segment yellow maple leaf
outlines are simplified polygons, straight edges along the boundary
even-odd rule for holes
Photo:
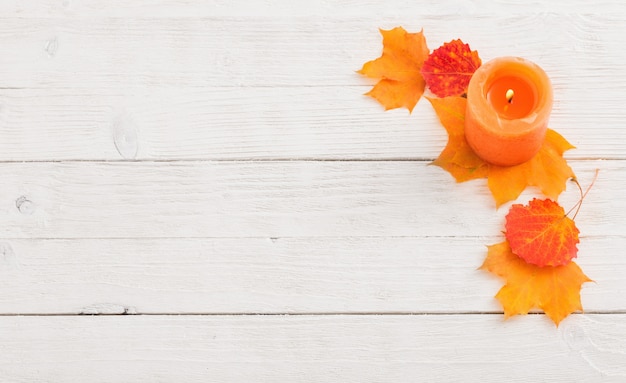
[[[576,175],[563,158],[563,152],[575,148],[568,141],[555,131],[548,129],[544,142],[540,150],[530,161],[514,166],[506,167],[490,165],[488,184],[498,206],[508,201],[516,199],[527,186],[537,186],[545,196],[556,199],[561,192],[565,190],[566,181]]]
[[[574,173],[562,156],[565,151],[574,147],[555,131],[548,129],[544,142],[539,152],[527,162],[515,166],[505,167],[494,165],[486,162],[476,155],[467,142],[464,133],[466,99],[462,97],[433,98],[427,97],[447,132],[449,137],[447,145],[433,164],[441,167],[448,171],[458,183],[478,178],[487,178],[489,188],[495,200],[497,206],[517,198],[527,186],[537,186],[546,197],[556,199],[561,192],[565,190],[567,180],[574,177]]]
[[[429,53],[425,38],[422,31],[418,33],[409,33],[401,27],[397,27],[391,30],[380,30],[383,37],[383,53],[379,58],[365,63],[358,73],[380,80],[367,95],[372,97],[379,101],[387,110],[401,107],[405,107],[411,112],[424,92],[425,83],[420,70]]]
[[[457,182],[462,182],[478,178],[484,178],[488,176],[489,165],[486,162],[476,155],[465,139],[464,131],[464,127],[466,99],[461,97],[434,98],[426,97],[433,106],[442,124],[446,129],[448,133],[448,143],[439,156],[432,164],[439,166],[446,170],[455,177]]]
[[[507,241],[488,247],[488,254],[481,268],[506,279],[506,283],[495,296],[502,304],[506,318],[520,314],[526,314],[533,308],[541,309],[557,325],[572,312],[583,310],[580,298],[580,290],[583,283],[593,281],[585,275],[577,264],[573,262],[560,266],[549,266],[541,267],[527,263],[512,252]]]

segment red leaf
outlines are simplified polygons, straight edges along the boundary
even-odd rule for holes
[[[549,199],[542,200],[534,199],[526,206],[516,204],[512,206],[506,217],[506,237],[511,247],[512,252],[529,263],[540,267],[565,265],[576,257],[579,231],[573,220],[566,216],[563,208],[557,203]]]
[[[477,51],[471,51],[469,45],[463,43],[459,38],[443,45],[432,52],[422,66],[421,72],[424,79],[431,92],[439,97],[460,96],[466,93],[472,75],[481,64]]]

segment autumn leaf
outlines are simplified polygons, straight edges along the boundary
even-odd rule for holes
[[[365,63],[359,73],[371,78],[380,79],[373,89],[365,94],[378,100],[387,110],[396,108],[405,107],[411,112],[424,92],[425,83],[420,70],[429,52],[423,32],[415,33],[409,33],[401,27],[397,27],[391,30],[380,30],[383,37],[383,53],[379,58]]]
[[[571,262],[566,265],[553,267],[552,266],[540,267],[527,263],[512,252],[507,241],[488,247],[488,254],[481,268],[499,276],[507,281],[495,296],[503,306],[505,318],[520,314],[527,314],[531,309],[536,308],[543,310],[550,319],[557,325],[572,312],[583,310],[580,298],[580,290],[583,283],[593,281],[585,275],[576,263]]]
[[[464,133],[466,99],[461,97],[431,98],[427,97],[448,134],[448,141],[445,148],[433,164],[441,167],[449,172],[458,183],[478,178],[487,178],[489,188],[498,206],[509,201],[516,199],[527,186],[537,186],[543,194],[550,198],[556,199],[565,188],[567,180],[575,175],[562,156],[566,150],[574,147],[554,130],[548,129],[544,142],[539,152],[527,162],[515,166],[505,167],[494,165],[486,162],[476,155],[466,141]]]
[[[566,216],[564,210],[558,203],[548,199],[543,200],[532,199],[527,206],[516,204],[511,207],[506,217],[506,237],[513,252],[528,263],[536,265],[540,267],[565,265],[576,257],[579,231],[573,220]]]
[[[460,97],[434,98],[428,97],[427,98],[434,108],[442,124],[446,129],[448,133],[448,143],[440,155],[432,164],[443,168],[453,175],[457,182],[462,182],[478,178],[485,178],[488,174],[489,164],[476,155],[467,142],[464,133],[464,118],[467,99]]]
[[[527,162],[514,166],[506,167],[491,165],[488,180],[488,185],[496,202],[497,206],[517,198],[527,186],[537,186],[545,196],[555,199],[565,190],[567,180],[576,176],[563,157],[564,152],[575,147],[555,131],[548,129],[544,142],[538,153]]]
[[[463,43],[459,38],[443,45],[432,52],[422,66],[421,72],[424,79],[431,92],[439,97],[460,96],[466,93],[472,75],[481,64],[481,60],[476,51],[471,51],[469,45]]]

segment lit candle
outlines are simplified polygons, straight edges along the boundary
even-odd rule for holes
[[[465,118],[465,135],[469,144],[479,157],[490,163],[502,166],[510,166],[519,164],[529,160],[538,152],[544,140],[553,100],[552,89],[549,79],[544,71],[539,66],[522,58],[504,57],[492,60],[478,68],[471,78],[467,94],[467,106]]]

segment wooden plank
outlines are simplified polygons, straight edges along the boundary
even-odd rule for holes
[[[223,382],[387,382],[410,381],[431,382],[454,381],[472,382],[585,381],[619,382],[626,377],[626,315],[577,315],[569,318],[557,329],[543,316],[530,316],[505,322],[497,315],[447,315],[443,316],[193,316],[0,317],[0,343],[12,349],[0,355],[0,370],[4,380],[19,382],[73,382],[78,379],[91,382],[136,381],[167,382],[177,381],[194,382],[218,381]]]
[[[0,314],[114,314],[265,313],[412,313],[501,312],[501,308],[493,297],[502,285],[501,280],[478,269],[486,255],[485,245],[501,242],[503,238],[457,238],[439,237],[355,238],[250,238],[218,239],[40,240],[3,240],[0,244]],[[577,262],[595,283],[584,284],[582,291],[582,301],[586,312],[626,311],[623,277],[626,273],[626,264],[620,251],[626,246],[625,237],[595,237],[581,239]]]
[[[105,3],[97,0],[83,0],[79,1],[63,0],[39,0],[35,2],[0,2],[0,13],[5,16],[28,17],[77,17],[109,16],[122,17],[233,17],[275,17],[325,15],[337,15],[354,17],[371,16],[401,17],[405,15],[442,14],[457,14],[472,15],[483,13],[508,14],[519,14],[554,12],[561,13],[570,11],[591,13],[622,14],[626,10],[622,1],[606,0],[590,2],[583,0],[558,0],[550,1],[530,0],[525,2],[505,0],[460,2],[452,0],[442,0],[435,2],[424,0],[419,1],[389,0],[383,3],[375,0],[353,1],[336,0],[320,2],[295,3],[288,0],[258,0],[251,4],[249,0],[216,0],[197,2],[182,0],[137,0],[130,2],[123,0],[110,0]]]
[[[364,18],[321,16],[274,18],[221,18],[217,17],[133,19],[123,18],[0,18],[0,74],[5,88],[61,88],[96,89],[114,88],[128,94],[143,86],[193,87],[304,86],[339,86],[362,85],[367,82],[354,72],[366,61],[377,57],[381,51],[381,39],[377,29],[402,25],[409,30],[426,29],[429,46],[433,48],[460,36],[486,59],[509,55],[526,57],[540,64],[555,82],[557,103],[563,103],[573,97],[595,102],[608,99],[609,104],[599,103],[601,112],[622,115],[610,99],[620,95],[626,83],[621,49],[626,42],[623,32],[623,18],[618,14],[562,15],[554,13],[521,15],[479,15],[471,18],[464,14],[441,16],[405,14],[401,17],[371,17]],[[577,84],[585,79],[596,79],[584,89]],[[594,103],[583,110],[595,111]]]
[[[456,185],[448,173],[426,162],[324,161],[296,162],[271,161],[267,162],[140,162],[92,163],[88,162],[30,163],[5,163],[0,165],[2,213],[0,217],[0,238],[133,238],[188,237],[413,236],[491,236],[502,231],[505,208],[496,211],[484,179]],[[584,235],[611,235],[622,236],[626,221],[623,187],[626,183],[626,164],[622,161],[571,161],[583,185],[590,183],[596,168],[600,168],[600,177],[578,217],[579,227]],[[570,184],[570,190],[561,197],[562,206],[573,206],[579,198],[578,190]],[[527,202],[532,196],[529,190],[519,201]]]
[[[421,101],[412,117],[405,111],[382,112],[382,108],[364,95],[371,82],[354,73],[364,62],[380,54],[380,37],[375,27],[393,27],[403,20],[344,19],[311,17],[254,20],[205,18],[183,19],[139,19],[132,22],[123,18],[70,19],[3,19],[0,23],[0,74],[3,80],[0,96],[0,161],[93,159],[98,160],[144,159],[419,159],[435,157],[445,143],[445,135],[426,100]],[[403,24],[410,29],[427,28],[431,48],[455,36],[462,36],[480,51],[484,60],[501,55],[520,55],[539,62],[553,79],[556,103],[550,124],[580,149],[570,153],[571,158],[626,158],[622,88],[626,88],[625,65],[620,53],[626,41],[621,18],[603,15],[561,17],[557,14],[518,16],[486,15],[479,17],[451,16],[445,23],[433,16]],[[483,24],[503,25],[501,33],[493,35]],[[554,55],[542,55],[543,51],[560,52]]]
[[[100,89],[78,91],[71,89],[0,90],[2,124],[0,128],[0,158],[7,160],[130,159],[251,159],[366,158],[370,159],[432,157],[446,145],[446,135],[430,106],[425,104],[412,118],[407,112],[386,113],[362,94],[364,87],[346,87],[220,88],[178,89],[142,89],[127,95]],[[417,129],[418,125],[429,129]]]
[[[427,100],[420,102],[411,116],[405,111],[383,112],[382,108],[363,95],[367,88],[360,86],[341,87],[209,88],[178,89],[157,87],[134,90],[130,95],[114,89],[0,89],[0,159],[7,161],[86,160],[116,160],[135,159],[150,160],[229,159],[432,159],[437,157],[446,144],[447,136]],[[602,114],[609,108],[621,108],[621,97],[613,98],[605,109],[605,96],[591,102],[580,93],[557,104],[550,124],[578,148],[567,153],[568,158],[626,158],[626,130],[622,128],[623,117]],[[576,89],[594,86],[595,78],[583,78],[577,81]],[[561,79],[559,86],[565,87],[570,80]],[[591,110],[581,116],[580,110]]]

